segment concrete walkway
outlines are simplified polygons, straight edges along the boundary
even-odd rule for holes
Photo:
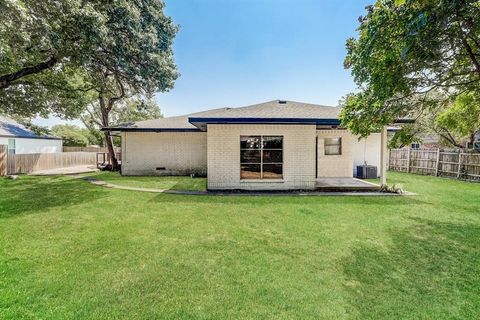
[[[416,194],[407,192],[403,194],[376,192],[335,192],[303,191],[295,191],[287,192],[281,191],[277,192],[273,191],[257,192],[252,192],[244,191],[246,192],[234,191],[229,192],[221,191],[194,191],[180,190],[158,189],[145,188],[122,186],[110,183],[91,177],[83,177],[81,178],[95,185],[110,188],[124,190],[143,192],[168,194],[187,195],[216,196],[410,196]]]
[[[71,175],[83,173],[90,173],[98,171],[97,167],[94,165],[83,165],[81,166],[66,167],[60,168],[48,169],[36,171],[29,173],[29,175],[43,176],[46,175]]]

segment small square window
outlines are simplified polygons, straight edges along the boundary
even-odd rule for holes
[[[420,149],[420,144],[418,143],[412,143],[411,146],[412,149]]]
[[[342,153],[342,139],[340,138],[326,138],[325,137],[324,142],[325,155],[341,155]]]

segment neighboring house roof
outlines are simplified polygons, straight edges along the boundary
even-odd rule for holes
[[[0,137],[24,138],[37,139],[48,139],[61,140],[60,138],[49,136],[39,136],[29,129],[15,121],[9,118],[0,115]]]
[[[104,128],[104,130],[129,131],[194,131],[203,130],[207,123],[314,123],[319,124],[319,120],[324,120],[324,124],[339,125],[338,115],[341,109],[337,107],[326,106],[290,101],[275,100],[259,104],[236,108],[221,108],[179,116],[156,119],[124,124],[109,128]]]

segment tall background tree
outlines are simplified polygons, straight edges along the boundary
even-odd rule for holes
[[[178,28],[164,13],[164,2],[160,0],[118,0],[114,1],[92,0],[9,0],[0,2],[0,64],[0,111],[30,118],[39,115],[46,116],[52,113],[64,118],[77,118],[93,100],[98,103],[102,117],[102,126],[110,126],[109,115],[115,105],[123,99],[137,95],[149,96],[156,92],[163,92],[172,88],[178,75],[173,58],[172,44]],[[115,166],[117,162],[110,134],[106,131],[105,139]]]
[[[64,125],[54,125],[51,129],[51,133],[57,137],[62,138],[64,146],[81,147],[85,147],[89,144],[89,140],[87,134],[88,134],[88,130],[79,127],[75,125],[66,124]]]
[[[367,15],[359,18],[358,38],[347,40],[347,55],[345,59],[345,67],[350,69],[360,91],[346,96],[341,116],[344,124],[350,128],[353,132],[364,136],[378,130],[398,117],[413,116],[419,117],[455,100],[457,96],[465,93],[479,96],[480,89],[480,2],[476,0],[439,0],[435,1],[415,0],[378,0],[374,5],[367,7]]]
[[[132,98],[125,99],[116,104],[108,115],[109,119],[108,120],[110,126],[114,126],[138,121],[161,118],[162,114],[159,107],[154,99],[146,99],[139,97],[134,97]],[[96,102],[91,103],[85,112],[81,117],[82,122],[89,131],[92,136],[97,137],[103,146],[105,142],[103,133],[101,132],[101,128],[104,127],[102,120],[102,111],[100,105]],[[119,142],[118,139],[113,139],[114,144],[118,146]]]
[[[132,2],[127,0],[119,0],[113,5],[100,4],[98,10],[104,13],[107,18],[108,27],[105,31],[107,44],[98,44],[96,58],[84,66],[87,82],[92,89],[88,91],[95,96],[101,116],[101,123],[103,127],[110,127],[110,115],[115,106],[124,99],[135,96],[150,96],[154,93],[167,91],[172,88],[178,75],[174,61],[172,47],[177,28],[169,17],[163,14],[164,5],[162,0],[144,0]],[[110,132],[105,131],[105,141],[112,160],[113,167],[117,168],[118,164]],[[117,42],[122,42],[119,46]],[[120,55],[121,59],[117,60]]]

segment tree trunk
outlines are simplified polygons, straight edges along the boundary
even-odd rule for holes
[[[107,147],[112,165],[112,170],[116,171],[120,169],[120,168],[113,143],[113,140],[110,131],[105,131],[104,133],[105,139],[105,143]],[[111,110],[112,106],[112,101],[108,101],[108,103],[106,103],[104,98],[99,97],[99,103],[102,117],[101,118],[103,127],[109,127],[109,114]]]
[[[470,144],[468,145],[471,145],[473,149],[473,145],[475,141],[475,138],[476,132],[474,132],[470,134],[468,143]]]
[[[111,135],[109,131],[104,131],[106,145],[108,150],[109,154],[112,164],[112,170],[116,171],[120,169],[120,168],[113,143],[113,140]]]

